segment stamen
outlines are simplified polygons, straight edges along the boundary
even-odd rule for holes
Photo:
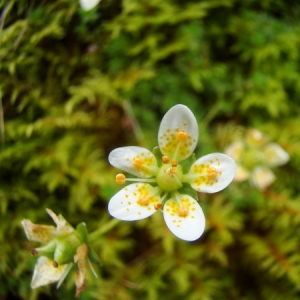
[[[125,181],[137,182],[141,182],[145,183],[146,182],[150,183],[154,183],[156,182],[155,178],[148,178],[150,179],[146,178],[125,178]]]
[[[167,156],[163,156],[162,159],[162,163],[164,164],[168,164],[169,162],[169,157]]]
[[[176,168],[171,167],[167,169],[166,168],[166,173],[169,175],[174,174],[178,173],[177,172]]]
[[[55,268],[58,268],[58,264],[54,259],[53,264],[54,269]]]
[[[182,183],[181,178],[180,180],[177,174],[174,174],[173,178],[174,178],[179,186],[182,186]]]
[[[158,168],[156,164],[153,163],[150,158],[148,159],[146,158],[144,159],[138,156],[134,158],[132,162],[132,166],[139,174],[140,172],[144,175],[148,176],[153,175],[153,177],[156,173]]]
[[[116,183],[119,184],[124,184],[126,180],[125,181],[126,178],[124,174],[120,173],[116,175]]]
[[[175,160],[177,156],[181,146],[182,146],[182,143],[186,141],[189,137],[189,136],[186,132],[182,131],[179,131],[176,136],[176,140],[178,141],[176,148],[173,155],[173,160]]]
[[[213,167],[208,167],[206,171],[207,172],[207,176],[209,179],[213,179],[217,177],[217,170]]]
[[[171,164],[173,168],[174,167],[177,167],[177,161],[176,160],[172,160]]]
[[[149,204],[150,198],[150,197],[145,195],[141,195],[138,199],[137,203],[142,206],[147,206]]]
[[[160,200],[162,204],[166,198],[169,194],[170,193],[164,193],[161,197],[161,199]]]
[[[154,205],[154,209],[157,210],[161,208],[162,208],[163,204],[159,202],[160,203],[155,203]]]
[[[184,218],[188,215],[189,211],[188,207],[184,205],[180,206],[178,208],[178,214],[180,217],[184,217]]]
[[[187,140],[189,136],[186,132],[182,131],[181,131],[177,133],[176,138],[178,141],[183,142]]]
[[[31,255],[36,256],[38,255],[38,251],[35,249],[31,249],[30,253],[31,251]]]

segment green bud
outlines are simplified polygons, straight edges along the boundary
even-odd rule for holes
[[[53,259],[59,264],[59,265],[68,263],[73,262],[75,253],[77,249],[82,243],[77,232],[73,230],[73,232],[59,236],[56,237],[56,246]]]
[[[78,224],[76,228],[76,232],[77,232],[80,239],[82,243],[87,242],[88,236],[88,232],[86,226],[87,225],[83,222],[79,224]]]

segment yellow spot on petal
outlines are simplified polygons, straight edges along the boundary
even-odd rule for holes
[[[144,195],[141,195],[138,199],[137,203],[142,206],[147,206],[149,204],[149,200],[150,200],[148,196]]]
[[[133,166],[137,169],[141,169],[143,167],[144,161],[144,160],[138,157],[136,158],[135,158],[133,162]]]
[[[213,179],[216,178],[217,174],[217,170],[213,167],[208,167],[206,171],[207,172],[207,176],[209,179]]]
[[[189,211],[189,208],[187,206],[183,205],[179,207],[178,210],[178,214],[180,217],[184,217],[184,218],[188,215]]]

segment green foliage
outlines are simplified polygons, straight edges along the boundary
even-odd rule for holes
[[[50,224],[43,208],[47,207],[62,215],[73,225],[85,221],[95,250],[103,265],[97,269],[99,279],[89,275],[86,288],[79,299],[125,299],[252,300],[299,299],[300,264],[298,227],[300,223],[299,175],[300,171],[300,84],[299,65],[300,25],[299,21],[300,5],[295,1],[271,0],[266,1],[206,0],[199,1],[155,0],[102,0],[96,8],[87,12],[82,11],[77,0],[33,1],[3,0],[0,4],[0,129],[1,137],[0,166],[0,256],[0,299],[74,299],[74,274],[70,274],[58,291],[53,285],[31,290],[30,281],[36,258],[29,256],[34,244],[27,241],[19,223],[24,217],[38,223]],[[120,187],[114,183],[115,170],[107,164],[107,155],[115,146],[140,145],[152,149],[156,144],[156,136],[160,119],[167,109],[178,102],[188,105],[196,115],[200,128],[200,139],[196,157],[212,152],[222,152],[226,146],[243,135],[244,128],[256,127],[290,154],[290,163],[276,170],[276,182],[265,192],[257,191],[247,183],[234,183],[222,192],[210,195],[199,194],[199,200],[207,219],[206,232],[198,241],[191,243],[180,241],[169,232],[160,213],[138,222],[113,222],[107,211],[108,200]]]

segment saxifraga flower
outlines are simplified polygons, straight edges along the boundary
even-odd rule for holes
[[[51,209],[45,209],[53,220],[57,227],[49,225],[35,224],[26,218],[21,222],[28,240],[43,243],[42,247],[32,249],[31,253],[35,256],[40,256],[35,266],[31,283],[31,288],[34,289],[46,285],[57,282],[57,289],[59,287],[74,265],[78,266],[75,280],[76,288],[76,298],[84,290],[86,279],[87,267],[88,265],[95,277],[98,277],[91,264],[91,260],[98,263],[96,256],[92,249],[88,243],[88,234],[86,228],[85,223],[79,223],[75,230],[61,215],[57,216]]]
[[[182,240],[192,241],[198,239],[202,234],[205,228],[205,217],[199,204],[192,196],[183,191],[184,185],[188,184],[197,192],[215,193],[227,187],[235,175],[236,165],[233,159],[223,153],[214,153],[206,155],[193,162],[187,173],[183,169],[183,165],[192,155],[198,141],[198,125],[195,117],[188,107],[178,104],[173,107],[166,113],[161,122],[158,134],[158,143],[162,161],[158,162],[156,156],[150,151],[144,148],[132,146],[114,149],[109,155],[109,161],[111,165],[138,178],[128,178],[123,174],[117,174],[116,181],[119,185],[131,181],[135,182],[125,187],[112,197],[108,206],[109,213],[120,220],[131,221],[143,219],[162,209],[165,221],[171,232]]]

